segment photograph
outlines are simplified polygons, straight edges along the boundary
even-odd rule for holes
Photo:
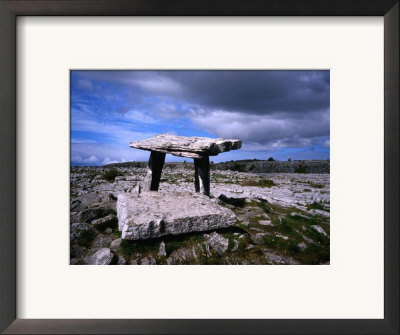
[[[325,69],[300,70],[98,70],[70,69],[70,265],[330,265],[330,71]]]

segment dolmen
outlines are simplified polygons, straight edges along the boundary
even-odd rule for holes
[[[186,137],[164,134],[148,139],[130,143],[130,147],[150,151],[147,173],[140,193],[123,193],[118,196],[117,207],[119,226],[123,239],[135,240],[153,238],[169,235],[206,231],[231,226],[236,220],[236,216],[232,211],[219,205],[216,199],[210,198],[210,169],[209,156],[215,156],[221,153],[241,148],[242,140],[232,139],[217,139],[202,137]],[[158,190],[166,154],[171,154],[176,156],[194,158],[195,182],[194,188],[196,193],[186,192],[177,192],[159,193]]]
[[[194,158],[195,176],[195,191],[200,192],[208,196],[210,195],[210,169],[209,156],[215,156],[220,153],[241,148],[242,140],[218,139],[203,137],[187,137],[163,134],[149,139],[130,143],[130,147],[150,151],[150,155],[148,163],[148,170],[144,186],[145,190],[158,191],[161,174],[165,159],[166,154],[170,154],[181,157]]]

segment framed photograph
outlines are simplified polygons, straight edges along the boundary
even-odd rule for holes
[[[146,1],[1,1],[1,117],[1,224],[0,329],[5,333],[275,333],[288,334],[307,333],[398,334],[399,108],[399,1]]]
[[[144,70],[71,70],[71,89],[70,260],[71,265],[276,265],[328,265],[330,260],[330,220],[329,101],[330,83],[328,70]]]

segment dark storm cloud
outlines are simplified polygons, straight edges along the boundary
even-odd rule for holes
[[[180,94],[188,101],[205,107],[244,112],[255,114],[268,114],[280,112],[293,113],[304,113],[329,108],[329,71],[193,71],[190,76],[185,71],[171,71],[162,74],[181,84],[182,90]]]
[[[278,112],[299,113],[307,112],[329,108],[329,90],[330,86],[329,71],[299,71],[294,71],[105,71],[101,72],[95,71],[81,71],[86,78],[99,79],[103,81],[121,82],[134,88],[129,94],[132,99],[137,99],[140,94],[146,93],[173,99],[181,99],[190,104],[198,105],[204,108],[220,109],[247,112],[254,114],[269,114]]]

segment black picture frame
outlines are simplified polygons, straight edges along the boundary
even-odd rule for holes
[[[0,212],[0,330],[5,333],[32,334],[46,333],[59,334],[217,334],[399,334],[399,175],[399,0],[215,0],[131,0],[62,0],[58,1],[14,0],[0,0]],[[384,319],[352,319],[306,320],[302,319],[278,320],[226,320],[222,319],[168,320],[155,319],[109,320],[65,320],[16,319],[16,225],[18,214],[16,185],[17,149],[16,108],[16,17],[31,16],[107,15],[142,16],[159,16],[163,15],[188,16],[384,16],[384,22],[384,256]]]

